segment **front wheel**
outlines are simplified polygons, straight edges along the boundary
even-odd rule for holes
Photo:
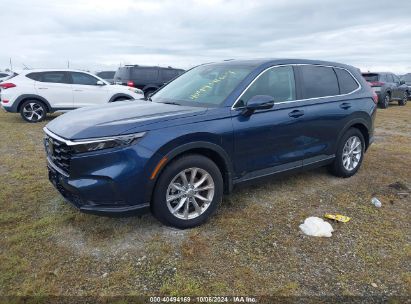
[[[362,163],[364,153],[365,149],[365,143],[364,138],[362,134],[359,130],[355,128],[351,128],[345,133],[340,142],[337,151],[334,161],[329,168],[331,173],[339,177],[349,177],[355,174],[359,169]]]
[[[161,174],[154,190],[152,205],[153,214],[164,224],[173,226],[182,229],[195,227],[204,223],[217,208],[222,198],[223,190],[223,181],[221,173],[216,164],[208,158],[201,155],[192,154],[181,157],[169,164]]]
[[[407,92],[404,92],[402,99],[397,103],[401,106],[403,106],[407,104],[408,96]]]
[[[20,113],[22,118],[26,121],[32,123],[40,122],[41,121],[45,118],[47,113],[47,109],[45,105],[40,101],[36,100],[28,100],[24,102],[23,103],[20,109]]]

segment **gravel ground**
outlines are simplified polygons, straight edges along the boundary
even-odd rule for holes
[[[411,173],[411,106],[400,107],[393,104],[388,110],[378,110],[376,125],[376,140],[367,153],[362,168],[356,176],[348,179],[340,179],[329,175],[324,168],[270,180],[236,189],[232,195],[225,197],[216,215],[206,224],[198,228],[182,231],[163,226],[150,215],[127,218],[110,218],[81,214],[66,203],[48,181],[42,143],[42,128],[46,123],[26,124],[16,115],[0,112],[0,295],[197,295],[235,295],[328,296],[342,295],[375,297],[410,297],[411,287],[410,205]],[[353,218],[349,223],[332,223],[335,231],[331,238],[316,238],[303,235],[297,227],[309,216],[322,216],[326,213],[339,213]],[[370,203],[372,196],[380,199],[383,207],[377,208]]]

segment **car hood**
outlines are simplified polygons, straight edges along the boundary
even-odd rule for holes
[[[144,101],[127,101],[125,102],[118,102],[96,107],[87,107],[72,111],[58,117],[46,125],[47,129],[60,137],[71,140],[98,137],[113,136],[121,134],[126,134],[128,130],[135,129],[139,129],[143,131],[161,127],[160,124],[165,121],[181,119],[187,117],[204,114],[207,110],[206,108],[184,106],[159,103]]]

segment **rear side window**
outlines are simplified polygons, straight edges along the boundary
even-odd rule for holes
[[[131,77],[132,79],[138,81],[146,81],[144,82],[152,81],[156,81],[158,78],[158,72],[159,72],[157,68],[134,68],[133,70],[132,68]]]
[[[33,73],[26,75],[29,78],[37,81],[51,83],[67,83],[66,73],[61,71],[54,71],[50,72],[45,72]]]
[[[356,90],[359,86],[355,79],[353,78],[349,72],[343,69],[335,68],[334,70],[337,75],[338,80],[340,89],[340,94],[347,94]]]
[[[335,73],[333,69],[329,67],[306,65],[308,66],[301,66],[301,69],[303,81],[303,92],[304,98],[312,98],[330,96],[339,95],[339,90],[337,78]]]
[[[33,80],[38,81],[39,77],[40,77],[40,73],[29,73],[31,74],[27,74],[26,77]]]
[[[10,75],[4,73],[0,73],[0,78],[6,77]]]
[[[395,82],[394,81],[393,75],[389,74],[385,75],[387,76],[387,81],[393,83],[391,82]]]
[[[126,81],[130,80],[130,68],[122,67],[115,72],[114,79],[117,80]]]
[[[73,84],[86,85],[96,85],[98,80],[98,79],[88,74],[77,72],[71,72],[72,82]]]

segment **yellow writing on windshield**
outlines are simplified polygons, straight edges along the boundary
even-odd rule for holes
[[[236,74],[236,73],[232,71],[228,71],[226,72],[220,76],[212,80],[194,92],[190,97],[191,100],[196,100],[207,92],[211,90],[216,84],[227,78],[230,74],[232,75]]]

